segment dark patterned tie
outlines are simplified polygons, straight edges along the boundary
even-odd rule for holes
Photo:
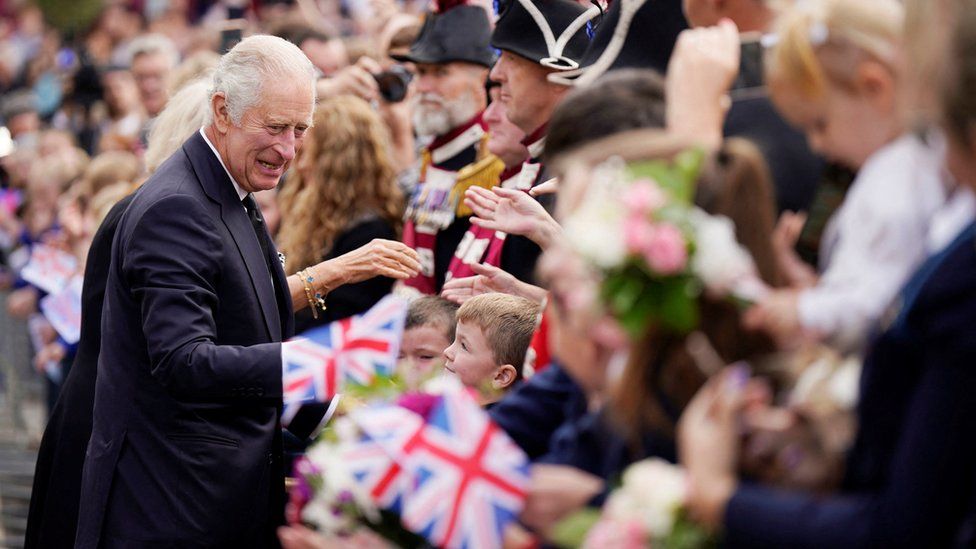
[[[269,240],[268,233],[264,226],[264,222],[259,209],[254,199],[252,194],[248,194],[242,201],[247,213],[254,231],[262,250],[264,260],[270,276],[274,279],[274,269],[270,262],[270,252],[271,244]]]

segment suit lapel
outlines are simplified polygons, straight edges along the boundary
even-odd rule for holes
[[[185,143],[183,147],[204,190],[208,197],[220,206],[220,217],[230,233],[249,275],[255,295],[261,309],[270,341],[281,341],[282,331],[275,291],[258,241],[246,212],[227,174],[214,154],[198,131]]]
[[[281,312],[281,334],[283,340],[291,338],[294,334],[294,324],[293,305],[288,287],[287,276],[283,269],[283,264],[277,255],[277,251],[272,240],[272,252],[275,256],[272,260],[276,288],[281,290],[278,294],[278,311]]]

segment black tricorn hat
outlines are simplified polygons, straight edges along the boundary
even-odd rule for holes
[[[445,63],[458,61],[481,65],[490,69],[494,61],[494,54],[489,43],[491,31],[486,11],[481,7],[461,4],[445,9],[440,12],[427,14],[419,35],[406,54],[393,56],[396,60],[420,63]]]
[[[586,9],[572,0],[508,0],[503,8],[491,37],[491,46],[514,53],[548,68],[559,70],[577,69],[589,43],[588,22],[601,13],[597,6]]]
[[[559,75],[567,79],[577,75],[576,84],[586,84],[609,70],[625,68],[649,68],[664,74],[678,36],[688,25],[683,13],[681,0],[615,0],[598,27],[580,64],[583,68],[573,74]]]

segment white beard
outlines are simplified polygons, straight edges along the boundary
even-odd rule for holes
[[[471,93],[467,93],[454,100],[449,102],[434,94],[417,94],[414,98],[412,120],[416,133],[421,136],[438,136],[446,134],[455,128],[468,121],[477,114],[477,107],[475,99]],[[438,102],[438,104],[422,103],[422,100]]]

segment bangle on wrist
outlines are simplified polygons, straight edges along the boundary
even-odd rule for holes
[[[302,282],[305,294],[312,312],[313,318],[318,320],[318,310],[326,311],[326,305],[323,294],[314,289],[315,278],[310,268],[297,271]]]

